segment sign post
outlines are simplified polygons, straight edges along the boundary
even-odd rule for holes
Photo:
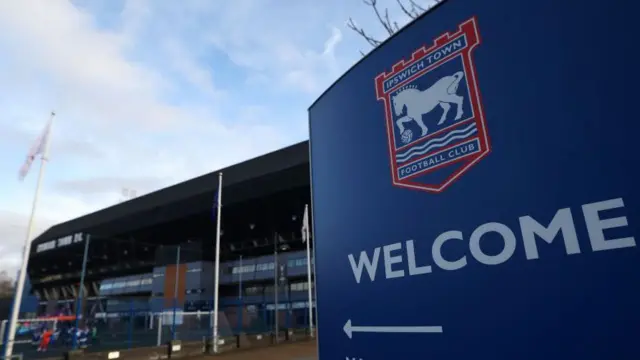
[[[635,20],[631,6],[588,1],[579,7],[553,0],[531,2],[446,0],[382,44],[328,89],[309,109],[313,213],[320,359],[361,359],[372,360],[404,358],[503,360],[574,359],[640,359],[640,348],[636,345],[640,315],[640,253],[636,244],[640,229],[640,172],[634,171],[640,151],[635,145],[639,126],[634,105],[640,95],[638,75],[631,55],[635,38],[627,29]]]

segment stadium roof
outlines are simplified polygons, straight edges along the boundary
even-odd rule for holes
[[[134,231],[188,216],[212,211],[214,195],[218,185],[218,172],[223,171],[223,205],[227,205],[244,202],[293,188],[309,187],[309,163],[308,140],[198,177],[130,200],[51,227],[34,240],[31,250],[33,254],[39,244],[80,232],[87,232],[110,236]]]

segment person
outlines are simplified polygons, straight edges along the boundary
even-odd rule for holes
[[[59,341],[59,340],[61,336],[61,332],[60,327],[56,327],[56,328],[52,330],[52,335],[50,341],[50,346],[55,347]]]
[[[40,344],[41,340],[41,337],[46,327],[43,324],[43,326],[36,328],[32,331],[32,345],[34,348],[38,348]]]
[[[50,343],[53,332],[51,329],[45,329],[45,330],[42,335],[41,339],[40,346],[38,349],[39,352],[46,352]]]
[[[97,324],[96,323],[92,323],[91,328],[91,339],[92,343],[96,343],[97,342],[98,332]]]
[[[77,336],[78,346],[83,349],[87,347],[88,338],[89,334],[89,330],[87,326],[86,325],[77,330]]]
[[[68,324],[68,327],[66,331],[65,332],[65,341],[66,345],[70,346],[73,344],[74,334],[77,331],[74,325],[70,324]]]

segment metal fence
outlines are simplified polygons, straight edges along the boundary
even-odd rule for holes
[[[158,331],[154,323],[155,319],[152,313],[145,312],[141,313],[131,312],[130,313],[114,314],[108,314],[89,321],[89,323],[95,326],[95,332],[89,341],[89,346],[106,350],[152,346],[157,345],[157,335]]]
[[[274,330],[276,325],[276,317],[275,306],[262,304],[258,305],[247,305],[226,307],[219,312],[218,324],[219,336],[223,337],[241,334],[252,334],[270,332]],[[161,314],[154,314],[155,319],[154,323],[159,324],[158,343],[164,343],[170,340],[193,341],[199,341],[204,338],[213,336],[213,312],[195,312],[167,311]],[[305,329],[309,327],[308,307],[294,304],[279,304],[277,314],[277,326],[281,329]]]
[[[173,311],[169,310],[161,313],[137,312],[106,314],[98,314],[94,317],[86,319],[86,323],[92,331],[87,342],[87,351],[109,351],[161,345],[173,340],[179,340],[185,342],[199,341],[213,337],[213,311],[184,312],[179,310]],[[225,307],[218,314],[219,337],[224,337],[242,334],[254,334],[274,331],[277,317],[278,329],[302,329],[308,327],[308,308],[295,303],[289,304],[279,304],[277,313],[273,304],[246,305]],[[27,354],[26,358],[37,358],[45,355],[36,352],[37,345],[32,344],[31,333],[22,332],[16,339],[15,352]],[[58,340],[52,343],[49,352],[49,356],[68,350],[72,346],[67,335],[67,341]],[[53,328],[63,333],[75,325],[75,323],[53,323]],[[0,322],[0,340],[6,336],[7,320]]]
[[[55,331],[58,326],[58,321],[54,319],[18,319],[16,334],[14,340],[14,344],[28,344],[32,343],[31,331],[42,326],[44,326]],[[7,319],[0,321],[0,346],[4,345],[4,341],[6,340],[9,323]]]
[[[169,311],[161,314],[156,314],[158,321],[158,343],[161,344],[173,340],[180,340],[185,342],[200,341],[206,338],[211,338],[213,335],[213,325],[214,319],[212,312],[178,312]]]

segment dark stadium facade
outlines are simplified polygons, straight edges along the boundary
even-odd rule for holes
[[[177,308],[183,311],[209,311],[212,307],[214,290],[215,196],[218,186],[218,173],[223,172],[220,267],[220,308],[231,310],[241,305],[264,313],[263,321],[268,323],[269,312],[277,307],[290,309],[286,322],[301,323],[308,312],[306,245],[301,241],[300,229],[305,204],[310,204],[310,183],[308,143],[306,141],[184,182],[51,227],[32,242],[28,271],[30,285],[26,296],[36,296],[39,304],[36,309],[23,307],[21,317],[50,315],[64,310],[74,311],[80,283],[84,248],[89,239],[88,258],[84,286],[86,296],[83,302],[82,313],[89,318],[115,316],[126,312],[157,313]],[[282,284],[274,282],[278,267],[286,279]]]

